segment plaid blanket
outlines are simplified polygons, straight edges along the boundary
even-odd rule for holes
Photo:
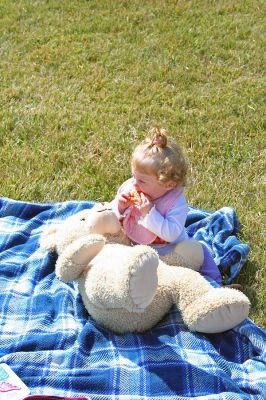
[[[234,209],[230,207],[225,207],[217,211],[212,213],[208,211],[197,209],[190,207],[186,225],[188,234],[198,240],[205,243],[211,252],[222,273],[226,273],[228,277],[227,282],[229,285],[235,279],[247,259],[249,252],[249,246],[240,242],[237,236],[240,226]]]
[[[45,225],[57,222],[78,211],[92,206],[93,202],[70,202],[46,204],[26,203],[0,197],[0,302],[1,312],[0,321],[1,331],[0,362],[8,364],[30,389],[32,394],[41,394],[63,396],[90,396],[93,400],[190,399],[230,399],[263,400],[266,395],[266,333],[248,319],[240,325],[222,334],[207,335],[189,332],[184,325],[176,308],[172,308],[161,323],[145,334],[116,335],[96,324],[88,315],[83,305],[75,283],[65,284],[57,279],[54,272],[56,255],[47,253],[39,247],[39,239]],[[248,248],[236,239],[236,217],[232,209],[225,208],[213,213],[190,208],[187,224],[189,233],[206,242],[212,249],[216,258],[225,267],[230,265],[234,277],[246,259]]]

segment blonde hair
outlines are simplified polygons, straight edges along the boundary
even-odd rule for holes
[[[185,186],[186,182],[188,167],[188,162],[180,146],[175,143],[172,139],[167,136],[167,132],[165,129],[157,128],[152,128],[149,132],[149,136],[138,145],[133,152],[132,157],[132,165],[145,173],[154,174],[160,183],[166,183],[173,181],[178,186]]]

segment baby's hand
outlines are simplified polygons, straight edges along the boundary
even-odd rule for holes
[[[131,203],[130,200],[130,194],[129,192],[121,194],[118,198],[118,210],[120,214],[123,214],[125,210],[129,207]]]
[[[143,217],[149,213],[149,212],[152,208],[154,204],[153,203],[150,198],[143,193],[142,192],[140,193],[141,201],[138,205],[137,203],[136,206],[140,212]]]

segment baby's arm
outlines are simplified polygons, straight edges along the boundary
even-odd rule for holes
[[[139,220],[139,224],[140,224],[155,234],[159,237],[167,242],[174,242],[183,232],[187,216],[188,209],[186,199],[182,194],[177,200],[170,210],[169,210],[165,216],[162,216],[156,208],[156,206],[154,206],[147,215]]]

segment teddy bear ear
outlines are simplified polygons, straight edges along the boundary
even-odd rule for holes
[[[40,243],[40,247],[46,250],[51,251],[56,249],[56,240],[57,226],[55,225],[51,225],[53,226],[48,226],[48,227],[44,229],[43,233],[41,234]]]

